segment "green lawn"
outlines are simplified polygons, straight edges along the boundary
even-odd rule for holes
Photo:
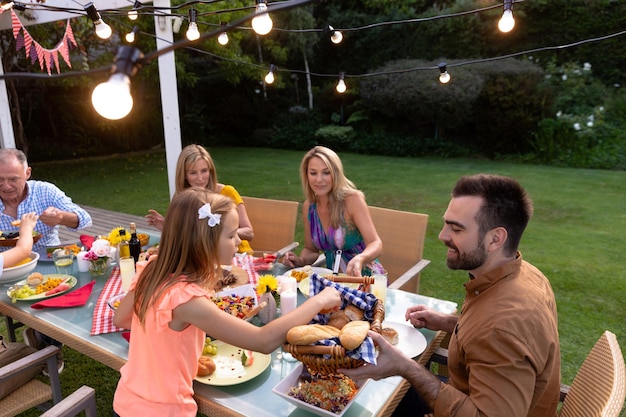
[[[557,168],[478,160],[402,158],[341,154],[346,173],[365,194],[370,205],[427,213],[430,218],[424,257],[433,261],[422,275],[420,290],[423,294],[461,302],[464,291],[462,284],[467,278],[464,272],[448,270],[445,264],[445,249],[437,238],[452,187],[460,175],[484,172],[513,176],[524,185],[535,203],[535,213],[521,243],[524,258],[541,269],[551,281],[557,298],[561,341],[563,382],[569,384],[586,355],[602,332],[607,329],[615,333],[626,352],[626,308],[623,300],[626,293],[626,263],[623,257],[626,252],[626,172]],[[136,214],[145,214],[150,207],[165,213],[169,199],[164,152],[151,152],[110,158],[33,164],[33,178],[54,182],[78,203]],[[302,201],[302,195],[298,171],[303,152],[244,148],[209,149],[216,163],[220,182],[234,185],[242,195]],[[86,372],[97,372],[101,378],[90,383],[97,388],[99,413],[108,416],[117,374],[66,348],[67,367],[62,376],[67,389],[75,389],[86,380]],[[302,231],[300,221],[296,238],[301,241]]]

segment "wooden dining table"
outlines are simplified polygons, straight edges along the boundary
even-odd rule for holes
[[[11,302],[5,287],[0,296],[0,313],[10,318],[11,322],[18,322],[35,329],[65,344],[69,347],[115,370],[119,370],[127,360],[128,344],[120,332],[91,335],[92,319],[97,301],[109,276],[94,278],[88,273],[74,272],[77,282],[76,289],[96,279],[96,283],[86,304],[80,307],[64,308],[48,308],[37,310],[30,308],[31,302],[23,301]],[[208,416],[253,416],[257,417],[298,416],[311,416],[311,412],[298,408],[271,391],[299,363],[286,360],[280,348],[271,354],[270,365],[256,377],[248,381],[230,386],[214,386],[194,381],[194,390],[199,412]],[[369,381],[344,415],[350,417],[388,416],[392,413],[407,388],[403,379],[399,377],[392,377],[377,381]],[[455,311],[456,303],[389,288],[386,306],[386,320],[404,323],[404,312],[407,306],[424,303],[442,311]],[[430,357],[439,344],[443,334],[425,329],[420,329],[427,342],[426,350],[418,358],[421,362]],[[54,263],[40,260],[35,270],[45,275],[55,273]],[[299,293],[299,302],[303,301],[305,297]]]

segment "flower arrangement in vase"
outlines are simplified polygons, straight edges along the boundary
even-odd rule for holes
[[[276,317],[277,304],[279,304],[278,291],[278,281],[276,277],[272,275],[260,275],[256,288],[257,295],[259,296],[259,303],[266,302],[266,306],[259,311],[258,316],[261,322],[265,324],[268,323]]]
[[[104,275],[110,266],[110,259],[111,249],[110,242],[106,239],[98,239],[93,242],[90,250],[85,255],[83,259],[89,261],[89,272],[95,276]]]

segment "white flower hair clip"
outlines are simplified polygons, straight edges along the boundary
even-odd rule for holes
[[[199,220],[200,219],[208,218],[208,226],[213,227],[219,224],[221,219],[222,214],[213,214],[211,211],[211,207],[209,203],[207,203],[198,209]]]

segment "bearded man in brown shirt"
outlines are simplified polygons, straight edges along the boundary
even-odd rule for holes
[[[448,247],[447,264],[450,269],[468,270],[470,279],[464,284],[466,296],[459,315],[439,313],[422,305],[408,307],[406,317],[415,327],[446,331],[451,335],[448,360],[449,380],[444,383],[375,333],[369,333],[380,348],[376,366],[365,366],[351,370],[341,370],[348,376],[358,379],[371,378],[378,379],[393,375],[400,375],[409,381],[413,387],[393,415],[404,416],[420,416],[430,412],[436,416],[473,417],[478,416],[501,417],[555,417],[560,388],[560,355],[555,297],[548,280],[537,268],[522,259],[517,247],[533,211],[532,202],[518,182],[508,177],[480,174],[460,178],[452,192],[452,198],[444,215],[444,226],[438,237]]]

